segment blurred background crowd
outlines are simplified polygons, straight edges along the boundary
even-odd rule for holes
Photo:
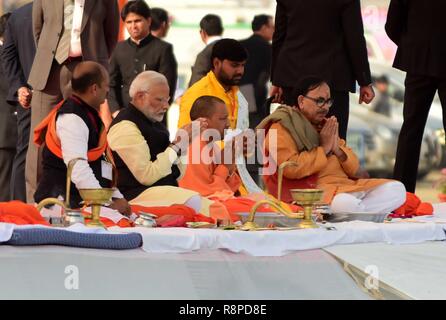
[[[397,48],[386,34],[384,29],[390,0],[361,0],[362,13],[370,65],[376,97],[370,105],[358,105],[358,97],[354,94],[350,94],[350,116],[347,141],[359,156],[362,163],[372,177],[392,177],[398,137],[403,120],[404,79],[405,74],[391,66]],[[169,14],[170,28],[165,40],[173,45],[175,55],[178,65],[178,79],[174,102],[168,113],[168,126],[172,135],[175,133],[179,110],[175,100],[183,94],[191,76],[191,65],[193,65],[197,55],[204,47],[199,35],[199,20],[208,13],[219,14],[224,24],[224,38],[245,39],[252,35],[251,22],[255,15],[264,14],[275,16],[276,0],[152,0],[147,3],[152,7],[161,7],[167,10]],[[441,105],[437,94],[433,102],[424,134],[420,157],[417,193],[425,200],[435,201],[436,192],[432,190],[432,182],[438,178],[440,169],[446,162],[446,154]],[[0,14],[11,11],[29,2],[29,0],[0,0]],[[122,38],[128,37],[123,28]]]

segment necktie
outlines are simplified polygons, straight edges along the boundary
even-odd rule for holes
[[[64,0],[64,13],[63,28],[62,35],[59,41],[56,51],[55,58],[58,63],[61,64],[69,57],[69,53],[71,42],[71,33],[73,20],[74,6],[74,0]]]

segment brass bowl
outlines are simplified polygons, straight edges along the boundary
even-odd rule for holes
[[[302,204],[313,204],[320,201],[323,195],[323,190],[319,189],[290,189],[290,192],[292,197],[295,202]]]
[[[99,189],[80,189],[78,190],[83,200],[88,203],[92,203],[103,204],[108,203],[111,199],[114,189],[110,188],[101,188]]]

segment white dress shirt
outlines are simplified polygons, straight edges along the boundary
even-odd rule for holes
[[[72,25],[71,34],[71,43],[69,57],[78,57],[82,56],[81,40],[80,38],[83,15],[85,0],[74,0],[74,8]]]
[[[222,36],[212,36],[208,37],[208,38],[206,42],[206,45],[208,45],[212,43],[222,39]]]
[[[80,158],[87,159],[88,148],[89,130],[84,121],[78,116],[74,114],[62,114],[58,116],[56,123],[56,133],[60,140],[63,160],[66,165],[68,165],[69,161],[76,158]],[[102,188],[99,182],[96,178],[87,160],[80,160],[74,165],[71,177],[72,182],[75,184],[77,189],[92,188]],[[123,198],[123,195],[116,189],[113,194],[112,198]]]

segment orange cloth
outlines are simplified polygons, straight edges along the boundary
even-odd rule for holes
[[[39,146],[40,146],[45,142],[49,150],[55,155],[61,159],[63,158],[62,153],[60,140],[56,132],[56,126],[57,112],[62,106],[65,101],[61,101],[60,103],[55,106],[44,120],[39,124],[37,126],[34,131],[34,143]],[[102,122],[101,125],[101,131],[100,135],[99,144],[96,148],[89,150],[87,154],[88,156],[88,161],[94,161],[98,159],[106,152],[107,146],[107,133]]]
[[[155,214],[159,218],[168,215],[174,215],[183,216],[186,222],[203,222],[214,223],[218,220],[230,220],[232,223],[240,220],[238,213],[245,212],[249,212],[256,202],[254,200],[246,198],[234,198],[221,201],[216,200],[210,207],[210,212],[211,218],[198,213],[193,209],[184,205],[177,205],[157,207],[147,207],[139,205],[131,205],[132,212],[139,216],[140,212]],[[101,222],[103,222],[106,227],[118,226],[123,228],[134,227],[133,222],[123,218],[116,224],[108,218],[101,217]],[[266,205],[259,208],[257,212],[271,212],[275,210]],[[295,212],[301,208],[293,205],[289,207]],[[91,213],[84,212],[85,217]]]
[[[417,216],[426,215],[433,215],[433,208],[432,204],[426,202],[422,202],[419,197],[412,193],[408,192],[406,194],[406,202],[399,208],[395,210],[393,214],[389,215],[392,218],[397,218]]]
[[[317,174],[313,174],[309,176],[299,179],[289,179],[283,175],[282,180],[282,192],[280,201],[287,203],[291,203],[295,199],[293,199],[289,190],[294,189],[304,189],[315,188],[317,184]],[[263,175],[262,178],[265,184],[267,190],[269,194],[276,198],[278,197],[278,185],[279,183],[278,168],[275,173],[271,175]],[[273,158],[269,158],[269,151],[264,144],[263,148],[264,154],[262,159],[267,159],[267,164],[266,162],[265,167],[279,167]],[[267,134],[273,123],[272,121],[265,126],[265,134]]]
[[[0,222],[6,223],[10,223],[18,225],[22,225],[37,224],[42,225],[49,226],[49,223],[43,218],[39,212],[34,206],[26,204],[22,202],[18,201],[12,201],[8,202],[4,202],[0,203]]]
[[[299,152],[297,146],[289,132],[279,123],[274,123],[268,132],[265,142],[265,148],[268,153],[271,148],[269,143],[276,143],[269,136],[272,129],[277,130],[277,154],[272,153],[271,156],[275,162],[279,165],[286,161],[294,161],[299,165],[294,167],[289,167],[284,170],[284,177],[288,179],[295,179],[299,180],[310,176],[314,174],[318,174],[317,187],[324,190],[324,202],[331,203],[334,196],[338,193],[348,193],[369,190],[392,180],[382,179],[358,179],[354,178],[359,168],[359,162],[353,151],[347,147],[345,141],[340,139],[339,143],[341,148],[347,156],[347,160],[341,163],[335,155],[326,156],[322,147],[318,147],[309,151]]]
[[[179,186],[183,188],[195,191],[206,197],[216,194],[223,193],[233,196],[234,194],[239,188],[241,184],[241,179],[235,171],[231,176],[228,169],[224,164],[217,164],[212,160],[214,157],[214,151],[220,152],[220,148],[215,144],[210,144],[204,141],[195,140],[189,147],[188,158],[188,162],[185,174],[179,182]],[[200,149],[196,151],[194,147],[195,143],[199,143]],[[192,156],[196,153],[201,156],[196,159]],[[209,158],[207,159],[201,159],[202,156]],[[193,160],[200,162],[198,163],[193,163]]]
[[[215,223],[214,219],[205,216],[197,213],[192,208],[182,205],[175,205],[163,207],[146,207],[138,205],[131,205],[131,209],[135,214],[139,216],[140,212],[151,213],[161,217],[169,215],[174,215],[183,216],[186,222],[204,222]],[[117,226],[123,228],[129,228],[135,226],[133,222],[127,219],[123,218],[116,223],[109,219],[101,216],[100,220],[107,228]],[[91,214],[89,212],[83,211],[84,216],[88,216]],[[86,218],[86,222],[90,221]]]
[[[104,224],[106,228],[117,226],[124,228],[134,227],[134,223],[133,222],[129,220],[124,218],[124,217],[116,223],[112,221],[113,220],[104,217],[100,217],[100,221]],[[91,215],[91,212],[83,211],[82,210],[83,217],[84,215],[85,221],[86,223],[90,222],[91,219],[85,218]]]
[[[198,213],[193,209],[184,205],[174,205],[166,207],[146,207],[138,205],[131,205],[132,212],[133,212],[139,216],[139,212],[145,212],[154,214],[160,217],[167,215],[179,215],[184,216],[187,222],[213,222],[213,219],[210,218]]]
[[[243,212],[250,212],[250,211],[255,204],[256,202],[250,199],[244,198],[232,198],[234,199],[229,199],[222,202],[225,206],[230,214],[235,214]],[[272,212],[272,210],[268,205],[264,205],[260,207],[259,206],[258,212]]]
[[[246,198],[230,198],[232,199],[220,200],[216,200],[213,206],[217,206],[215,205],[218,204],[224,207],[228,213],[229,217],[232,222],[239,221],[240,219],[239,213],[249,213],[253,206],[255,205],[256,201]],[[264,205],[258,208],[257,212],[276,212],[276,210],[268,205]],[[301,207],[293,205],[289,205],[290,209],[294,212],[302,209]],[[211,212],[212,215],[212,209]]]

